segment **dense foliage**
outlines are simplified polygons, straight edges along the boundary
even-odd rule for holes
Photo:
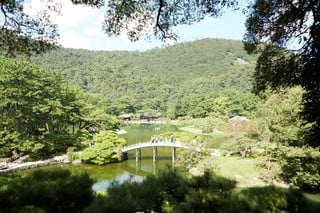
[[[170,47],[143,52],[120,52],[116,51],[110,52],[64,49],[54,51],[32,59],[32,61],[45,67],[49,70],[61,73],[69,82],[78,84],[95,99],[91,100],[100,103],[110,113],[114,114],[157,111],[171,119],[188,115],[194,117],[205,117],[210,114],[227,117],[237,114],[250,114],[255,105],[256,98],[250,93],[254,63],[255,58],[246,54],[240,41],[210,39],[200,40],[200,41],[182,44]]]
[[[20,155],[21,153],[35,156],[46,156],[61,152],[65,152],[68,146],[81,146],[81,141],[88,137],[89,133],[95,133],[105,129],[114,129],[117,124],[116,120],[102,111],[85,102],[82,92],[79,88],[70,86],[65,82],[60,74],[54,73],[50,74],[37,66],[24,62],[18,62],[0,57],[0,97],[1,101],[0,106],[1,117],[0,124],[0,156]]]
[[[0,212],[79,212],[86,206],[92,202],[93,198],[93,193],[91,187],[93,182],[88,175],[84,174],[76,176],[77,175],[71,175],[68,170],[60,170],[46,171],[38,170],[29,175],[22,176],[18,174],[8,175],[0,175],[0,205],[1,207]]]
[[[311,124],[304,121],[300,116],[301,111],[303,110],[302,101],[304,90],[300,87],[281,89],[276,93],[266,94],[266,98],[264,102],[260,103],[258,109],[257,114],[258,118],[250,121],[241,122],[237,124],[232,121],[225,125],[225,130],[229,133],[228,137],[225,141],[223,148],[236,153],[240,153],[242,157],[251,157],[264,156],[264,161],[261,165],[266,168],[271,182],[280,175],[289,183],[297,187],[301,187],[305,190],[312,191],[319,191],[320,183],[319,175],[320,169],[317,162],[319,157],[319,149],[309,147],[305,139],[305,132],[309,131]],[[279,174],[278,167],[273,162],[278,162],[282,169],[281,175]]]
[[[277,0],[273,1],[256,0],[252,6],[246,23],[247,31],[245,38],[247,52],[260,52],[255,74],[255,87],[257,92],[263,91],[267,88],[275,89],[287,86],[300,85],[305,89],[302,114],[304,119],[309,123],[314,123],[308,134],[307,142],[314,147],[319,146],[320,131],[320,112],[319,108],[320,92],[319,80],[320,78],[319,68],[320,64],[320,39],[319,35],[320,31],[320,2],[316,0],[304,1],[306,0],[290,1]]]
[[[305,135],[309,131],[311,124],[303,120],[300,116],[300,114],[303,109],[302,99],[304,92],[301,87],[297,87],[289,89],[282,89],[279,93],[271,95],[266,102],[262,115],[266,118],[265,120],[268,132],[269,132],[271,142],[276,143],[278,148],[273,150],[272,156],[276,156],[279,155],[280,163],[282,167],[283,173],[288,182],[294,185],[310,191],[319,191],[320,187],[320,168],[318,164],[320,149],[309,147]]]
[[[320,157],[320,150],[309,147],[295,148],[297,147],[291,147],[282,149],[282,154],[281,163],[284,174],[290,184],[297,186],[304,190],[314,192],[320,192],[320,167],[319,163]]]

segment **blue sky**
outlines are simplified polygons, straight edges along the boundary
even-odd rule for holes
[[[169,45],[157,40],[145,40],[143,39],[137,42],[131,42],[123,35],[116,37],[108,37],[102,30],[102,22],[104,14],[103,10],[94,9],[89,7],[77,6],[73,5],[68,1],[62,1],[63,2],[62,15],[59,16],[53,15],[53,22],[59,25],[60,43],[63,47],[74,48],[80,48],[94,50],[137,50],[142,51],[154,48]],[[228,11],[218,19],[208,18],[201,22],[190,25],[185,25],[177,27],[176,29],[180,38],[177,41],[177,43],[197,40],[205,38],[222,38],[240,40],[242,39],[245,32],[245,17],[241,11]],[[41,7],[40,0],[31,0],[30,5],[35,8]]]

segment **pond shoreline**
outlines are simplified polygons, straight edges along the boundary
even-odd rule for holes
[[[122,122],[125,124],[170,124],[170,122],[169,121],[159,120],[148,120],[144,119],[146,120],[134,120],[126,121]]]
[[[66,155],[62,155],[60,156],[56,156],[56,157],[45,160],[34,161],[30,162],[14,163],[6,163],[5,167],[4,169],[0,169],[0,174],[6,174],[18,171],[23,170],[34,168],[47,166],[55,164],[62,164],[71,163],[67,160],[67,156]]]

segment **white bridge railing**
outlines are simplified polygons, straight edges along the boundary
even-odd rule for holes
[[[188,146],[184,144],[179,141],[169,142],[171,141],[163,141],[153,142],[147,141],[149,142],[144,142],[138,143],[123,147],[122,152],[127,152],[132,150],[139,149],[155,147],[168,147],[179,148],[190,149],[198,151],[200,151],[200,148],[196,147],[194,147]]]
[[[199,152],[201,151],[201,148],[196,146],[188,146],[184,144],[179,141],[173,140],[175,141],[166,140],[162,140],[160,141],[150,141],[146,142],[138,143],[131,145],[123,147],[122,152],[125,156],[126,155],[128,151],[135,150],[136,154],[136,161],[137,163],[140,159],[141,161],[141,150],[144,148],[152,148],[153,150],[153,162],[155,162],[157,158],[157,148],[160,147],[168,147],[172,148],[172,164],[176,163],[175,162],[176,156],[176,148],[181,148],[185,149],[192,150]]]

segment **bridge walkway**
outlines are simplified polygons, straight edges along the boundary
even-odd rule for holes
[[[128,152],[134,150],[136,150],[136,161],[139,161],[141,158],[141,149],[148,148],[152,148],[153,150],[153,162],[155,162],[157,157],[157,148],[160,147],[168,147],[172,148],[172,160],[173,164],[175,162],[176,154],[176,148],[180,148],[197,151],[198,152],[200,152],[200,148],[198,147],[196,147],[188,146],[181,142],[176,140],[172,142],[167,140],[162,140],[164,141],[153,142],[149,141],[145,142],[142,142],[123,147],[122,152],[125,156],[127,153]]]

